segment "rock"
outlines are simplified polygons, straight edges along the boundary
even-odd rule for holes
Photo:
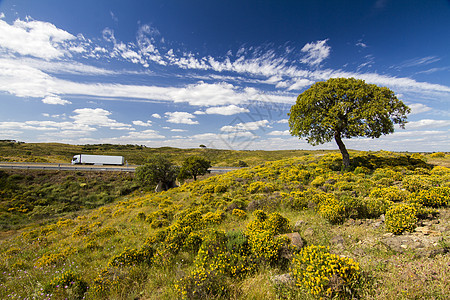
[[[330,240],[330,242],[331,244],[339,248],[344,248],[345,241],[343,237],[339,235],[335,236]]]
[[[384,223],[381,221],[379,221],[374,223],[373,222],[372,227],[377,228],[378,228]]]
[[[380,217],[380,220],[384,222],[385,222],[385,216],[383,213]]]
[[[285,236],[290,240],[291,244],[292,245],[297,247],[297,249],[302,249],[305,245],[305,244],[302,238],[298,232],[294,232],[292,233],[288,233],[283,236]]]
[[[286,285],[293,284],[294,280],[289,273],[285,273],[287,274],[276,275],[271,278],[271,281],[276,285]]]
[[[350,218],[350,219],[347,220],[344,224],[344,225],[348,226],[355,225],[355,220]]]
[[[280,250],[280,255],[281,257],[289,260],[291,259],[293,254],[293,250],[288,246],[295,246],[298,250],[302,249],[305,245],[305,243],[302,238],[298,232],[292,232],[294,233],[289,233],[276,236],[277,237],[284,237],[288,238],[290,242],[289,245],[283,245],[281,249]]]

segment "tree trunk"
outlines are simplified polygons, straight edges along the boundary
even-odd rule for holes
[[[349,154],[344,144],[341,139],[341,135],[340,132],[335,132],[335,136],[334,134],[335,140],[336,142],[342,155],[343,162],[343,166],[346,171],[349,168],[350,164]]]

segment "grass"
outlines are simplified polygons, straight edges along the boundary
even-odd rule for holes
[[[375,228],[364,207],[377,200],[371,194],[372,189],[390,186],[411,187],[410,178],[449,188],[450,176],[449,168],[437,168],[422,161],[411,159],[397,153],[353,153],[354,161],[359,163],[360,169],[343,173],[336,162],[338,155],[313,152],[309,155],[290,158],[207,178],[159,194],[137,191],[128,195],[113,193],[114,201],[95,208],[81,210],[71,214],[45,217],[45,221],[29,220],[27,227],[4,233],[0,240],[0,299],[23,297],[49,298],[88,299],[176,299],[181,297],[175,286],[197,269],[198,252],[186,247],[189,233],[197,234],[202,244],[210,234],[215,231],[248,233],[247,225],[255,219],[254,210],[262,209],[269,215],[275,212],[288,219],[291,230],[297,231],[308,245],[329,246],[331,252],[352,258],[361,266],[362,274],[357,293],[361,299],[446,299],[450,291],[444,283],[449,281],[448,266],[450,262],[448,254],[440,254],[433,257],[424,256],[412,249],[398,254],[380,243],[386,230],[383,226]],[[318,299],[303,287],[293,285],[275,286],[271,277],[289,272],[289,266],[278,262],[257,261],[254,271],[235,278],[228,275],[217,274],[219,269],[213,269],[210,264],[221,260],[219,255],[206,263],[208,274],[203,287],[221,285],[225,286],[227,292],[200,290],[201,285],[194,286],[205,299]],[[346,207],[343,223],[333,224],[318,213],[325,195],[333,196]],[[86,292],[81,293],[75,284],[56,288],[49,283],[69,271],[77,275],[90,287]],[[49,183],[52,194],[63,191],[55,188],[68,180],[60,173],[55,177],[34,176],[37,188]],[[120,181],[93,177],[82,182],[92,186],[94,194],[100,192],[99,187],[108,183],[117,188]],[[446,206],[435,208],[440,214],[436,217],[442,226],[450,224],[450,207]],[[255,257],[255,248],[239,259],[249,259],[249,265]],[[29,182],[25,175],[11,179],[19,185]],[[447,231],[442,234],[443,241],[435,248],[444,247],[450,238]],[[245,218],[232,214],[233,208],[241,208],[246,214]],[[119,256],[124,260],[124,265],[116,266],[110,263]],[[225,217],[215,221],[209,213],[220,213]],[[72,173],[72,180],[80,183],[83,176]],[[255,192],[249,187],[255,182],[263,188]],[[294,199],[307,204],[303,207],[292,205]],[[213,191],[218,184],[227,188],[218,192]],[[401,175],[400,180],[388,180],[397,173]],[[348,215],[352,204],[358,214]],[[151,247],[153,254],[143,254],[147,246]],[[408,199],[415,196],[417,192],[408,191]],[[343,243],[335,243],[336,236],[343,238]],[[323,181],[312,183],[319,176],[323,176]],[[123,253],[137,253],[128,256]],[[149,222],[157,219],[162,222]],[[304,194],[290,193],[300,191]]]

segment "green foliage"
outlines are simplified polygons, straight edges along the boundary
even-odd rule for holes
[[[148,159],[144,165],[136,168],[135,174],[135,178],[142,186],[146,186],[155,187],[158,183],[162,183],[162,189],[167,190],[173,187],[179,172],[179,168],[171,163],[170,161],[162,156],[155,156]]]
[[[78,173],[67,171],[8,170],[0,172],[0,229],[4,230],[16,228],[43,219],[61,217],[87,208],[92,209],[109,203],[136,190],[138,186],[133,182],[132,174],[113,172],[96,172]]]
[[[80,275],[70,270],[65,272],[61,275],[54,278],[45,286],[44,291],[45,294],[52,294],[54,298],[61,299],[84,299],[86,293],[88,289],[88,285],[86,281],[84,281]]]
[[[208,299],[220,296],[226,298],[227,294],[227,288],[224,281],[224,276],[219,274],[214,270],[194,269],[188,276],[184,277],[177,283],[175,287],[182,299]]]
[[[311,245],[302,249],[293,259],[292,266],[290,270],[291,274],[296,280],[296,285],[305,289],[311,294],[315,296],[324,297],[331,299],[351,299],[356,298],[358,286],[360,285],[361,274],[359,264],[352,260],[351,258],[343,257],[330,253],[328,249],[322,246]]]
[[[399,124],[402,128],[406,122],[406,114],[410,112],[409,108],[395,96],[394,92],[385,87],[379,87],[373,84],[367,84],[362,80],[351,78],[332,78],[326,81],[315,83],[308,89],[298,96],[296,104],[292,106],[289,115],[290,134],[301,138],[305,136],[309,144],[316,145],[329,142],[334,138],[340,149],[344,160],[344,167],[349,167],[349,159],[347,150],[342,142],[341,138],[363,137],[379,138],[382,134],[388,134],[394,132],[394,124]]]
[[[400,234],[406,231],[413,231],[416,226],[418,219],[417,217],[418,211],[414,206],[403,203],[392,206],[390,209],[388,209],[385,216],[386,230],[395,234]]]
[[[197,156],[192,156],[187,158],[186,158],[180,170],[179,176],[177,176],[181,179],[193,178],[195,182],[198,176],[206,174],[211,166],[211,162],[208,160],[204,158]]]
[[[119,267],[123,267],[129,265],[144,263],[150,264],[153,257],[155,250],[149,245],[145,244],[139,249],[130,249],[126,248],[119,254],[111,258],[108,264],[110,266]]]
[[[332,196],[326,195],[324,199],[321,199],[320,203],[318,204],[317,209],[320,215],[327,220],[332,224],[338,224],[343,222],[345,218],[345,206],[339,200]]]
[[[418,203],[424,206],[436,207],[446,207],[450,206],[450,187],[433,187],[426,190],[420,190],[417,194],[413,194],[409,202]]]

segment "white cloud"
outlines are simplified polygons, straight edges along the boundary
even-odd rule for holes
[[[358,41],[356,44],[356,46],[363,48],[367,48],[368,46],[364,43],[362,41]]]
[[[60,105],[71,104],[71,102],[67,100],[61,99],[61,97],[57,96],[46,96],[46,97],[42,99],[42,102],[46,104]]]
[[[435,56],[426,56],[428,57],[417,58],[411,59],[406,61],[399,66],[400,67],[412,67],[426,65],[431,64],[435,62],[440,61],[441,59]]]
[[[149,129],[148,130],[140,131],[135,131],[129,132],[129,134],[125,136],[121,136],[121,137],[117,139],[120,141],[124,140],[131,141],[140,141],[144,140],[161,139],[165,138],[164,136],[160,135],[157,131]]]
[[[443,127],[450,126],[450,120],[438,120],[426,119],[425,119],[417,121],[409,122],[405,125],[406,129],[414,129],[427,128],[425,129],[432,128],[438,128]]]
[[[296,79],[294,83],[293,84],[289,86],[288,90],[300,90],[314,83],[315,82],[308,79],[300,78],[302,79]]]
[[[118,122],[115,120],[109,118],[112,112],[99,108],[94,109],[88,108],[84,108],[82,109],[77,109],[73,111],[76,115],[69,117],[75,120],[74,123],[77,124],[92,126],[107,127],[111,129],[124,130],[132,130],[131,124],[126,124]]]
[[[0,19],[0,47],[13,53],[17,53],[21,55],[28,55],[48,60],[53,59],[60,58],[66,55],[67,52],[64,48],[64,42],[75,39],[75,36],[61,29],[50,23],[32,20],[30,21],[23,21],[18,19],[11,25]]]
[[[227,132],[237,132],[254,131],[260,129],[260,128],[269,127],[269,121],[267,120],[262,120],[258,121],[250,122],[242,123],[242,122],[235,125],[229,125],[221,127],[220,131]]]
[[[250,112],[247,108],[242,108],[235,105],[228,105],[230,106],[211,107],[206,109],[206,114],[211,114],[228,115],[232,115],[241,113]]]
[[[288,123],[288,119],[283,119],[278,121],[275,123],[286,124]]]
[[[132,121],[133,124],[137,126],[139,126],[148,127],[152,125],[152,122],[149,120],[145,122],[138,120],[134,121]]]
[[[300,60],[302,62],[311,66],[315,66],[319,65],[322,61],[329,57],[331,47],[326,44],[328,40],[329,39],[324,39],[326,40],[320,40],[316,42],[307,43],[301,50],[301,52],[305,52],[306,56]]]
[[[171,129],[172,132],[185,132],[188,130],[180,129]]]
[[[195,116],[194,115],[186,112],[166,112],[165,114],[167,117],[167,122],[179,124],[186,124],[190,125],[199,124],[198,121],[191,120],[195,118]]]
[[[289,130],[284,130],[286,131],[273,131],[268,133],[267,135],[280,136],[289,136],[290,134]]]
[[[153,116],[152,117],[159,119],[163,118],[159,115],[160,114],[155,113],[151,115]]]
[[[417,114],[425,112],[430,111],[432,108],[424,104],[419,103],[416,103],[412,104],[408,104],[408,105],[411,109],[411,115],[413,114]]]

